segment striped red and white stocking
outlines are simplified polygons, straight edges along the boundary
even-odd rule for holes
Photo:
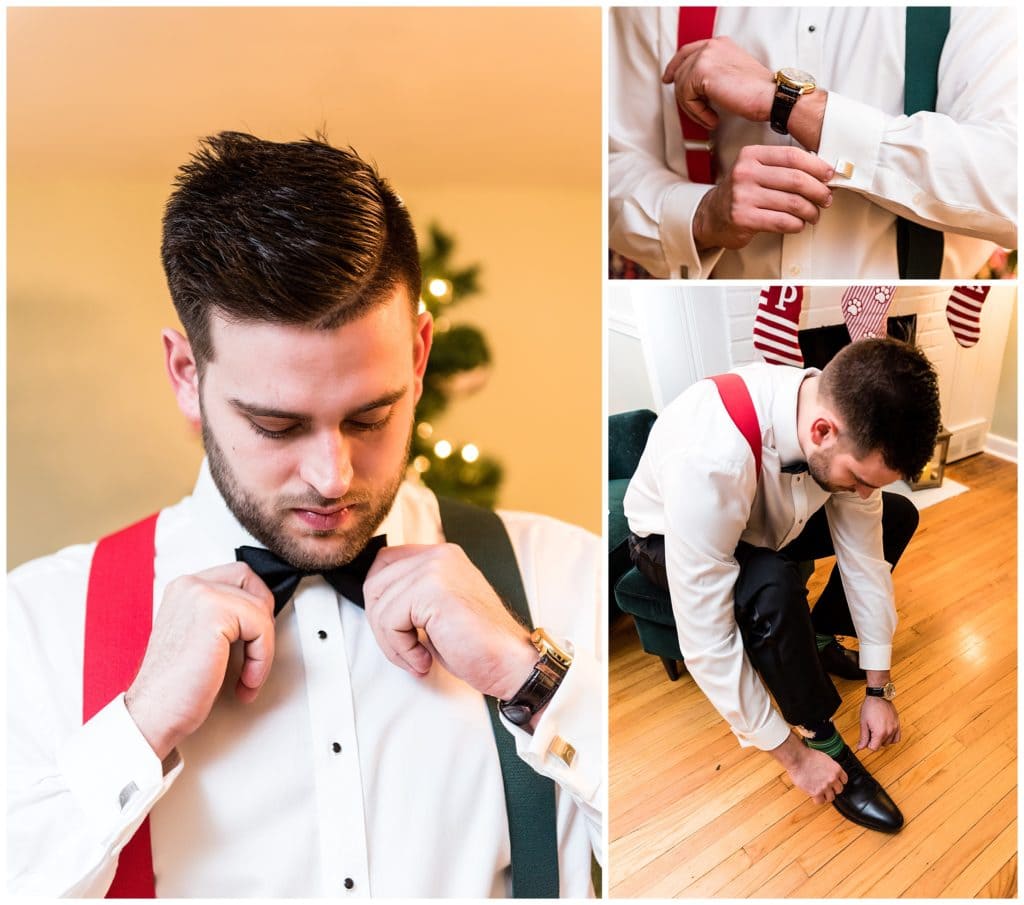
[[[980,311],[992,286],[986,285],[963,285],[954,287],[947,303],[946,312],[947,321],[958,343],[963,347],[968,348],[976,344],[980,336]]]
[[[790,285],[764,286],[761,291],[753,329],[753,344],[767,363],[791,365],[801,367],[805,365],[798,341],[798,327],[803,297],[803,287]]]

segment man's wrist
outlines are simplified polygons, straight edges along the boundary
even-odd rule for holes
[[[493,692],[494,696],[500,700],[511,700],[529,679],[540,657],[539,653],[530,640],[529,635],[524,634],[519,641],[511,646],[505,662],[504,675],[494,687]]]
[[[144,703],[140,703],[134,687],[130,687],[125,694],[125,708],[141,734],[159,760],[163,762],[171,755],[180,739],[171,733],[161,731],[151,725],[151,721],[148,717],[149,713]]]
[[[789,134],[807,150],[816,152],[820,145],[822,129],[828,94],[826,90],[820,88],[798,98],[790,114],[787,126]]]
[[[798,764],[808,749],[795,734],[791,732],[781,745],[768,751],[788,772]]]
[[[892,681],[891,676],[891,671],[887,669],[885,670],[866,670],[866,685],[869,687],[881,687]]]
[[[710,221],[710,208],[716,188],[713,188],[702,196],[695,210],[692,223],[692,232],[695,246],[698,252],[703,252],[711,249],[720,247],[720,243],[717,242]]]

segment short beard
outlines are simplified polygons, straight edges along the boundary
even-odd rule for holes
[[[830,469],[835,449],[831,449],[827,452],[821,451],[811,453],[807,460],[808,470],[812,478],[825,490],[831,493],[836,493],[846,489],[837,487],[829,482]]]
[[[343,500],[323,498],[311,490],[309,495],[300,498],[276,500],[276,505],[287,504],[279,510],[265,510],[259,501],[240,486],[220,446],[217,442],[203,414],[201,421],[203,441],[213,480],[228,508],[243,527],[270,551],[296,568],[305,571],[322,571],[349,563],[362,551],[390,511],[404,477],[412,436],[411,424],[402,467],[378,498],[354,497],[343,499],[346,504],[367,503],[370,509],[343,534],[334,531],[308,532],[311,537],[344,537],[345,544],[330,557],[318,556],[306,550],[297,538],[286,533],[284,522],[291,508],[326,508],[338,505]]]

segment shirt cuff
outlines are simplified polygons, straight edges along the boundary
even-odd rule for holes
[[[700,202],[713,185],[702,186],[689,183],[681,183],[669,191],[664,198],[661,216],[661,237],[664,254],[671,270],[671,276],[679,276],[678,270],[685,269],[685,277],[689,279],[707,279],[724,251],[720,248],[698,252],[693,234],[693,219]]]
[[[765,726],[753,732],[747,733],[741,733],[734,729],[741,747],[755,747],[764,751],[769,751],[774,749],[785,742],[791,732],[790,726],[780,714],[773,709]]]
[[[601,699],[602,677],[597,660],[586,652],[578,651],[561,684],[546,707],[532,734],[501,716],[503,724],[514,735],[518,756],[539,774],[549,777],[576,799],[595,807],[603,778],[604,756],[598,703]],[[574,753],[570,757],[564,745],[570,745]]]
[[[57,765],[78,805],[114,851],[126,844],[154,805],[164,794],[183,769],[183,761],[176,751],[169,755],[167,772],[127,711],[123,693],[95,715],[68,739],[57,754]]]
[[[891,665],[891,655],[892,649],[891,645],[866,644],[859,644],[859,666],[865,670],[888,670]]]
[[[835,168],[835,175],[828,185],[866,192],[873,185],[879,152],[885,132],[885,114],[874,108],[830,91],[827,100],[818,152],[819,157]]]

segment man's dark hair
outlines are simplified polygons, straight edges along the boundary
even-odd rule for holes
[[[352,151],[332,147],[321,137],[286,143],[269,142],[244,133],[224,132],[203,139],[199,149],[179,171],[163,220],[162,257],[172,299],[200,367],[214,356],[209,331],[211,310],[230,320],[248,320],[331,329],[360,317],[404,285],[415,313],[422,284],[415,233],[404,203],[374,168]]]
[[[879,450],[887,467],[909,480],[916,477],[931,458],[941,423],[938,378],[930,362],[918,348],[892,338],[865,338],[843,348],[822,371],[818,392],[834,407],[858,456],[863,456]]]

